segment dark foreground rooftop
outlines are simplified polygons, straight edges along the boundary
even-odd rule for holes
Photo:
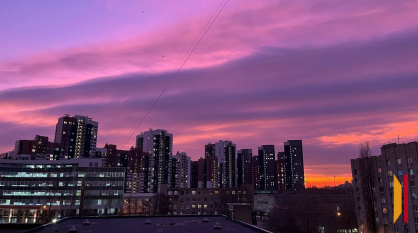
[[[206,216],[209,222],[204,222],[202,221],[205,216],[168,216],[160,217],[154,216],[144,217],[121,217],[87,218],[91,225],[82,225],[86,218],[70,218],[59,221],[53,224],[48,224],[27,232],[36,233],[68,233],[70,229],[73,225],[78,233],[134,233],[149,233],[195,233],[218,232],[233,232],[240,233],[267,232],[256,227],[235,221],[230,220],[222,216]],[[215,223],[219,223],[222,229],[214,229]],[[144,223],[148,218],[152,224],[147,225]]]

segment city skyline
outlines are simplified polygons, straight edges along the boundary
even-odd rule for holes
[[[358,156],[358,146],[365,141],[370,141],[374,154],[378,156],[380,145],[392,142],[410,142],[418,139],[416,114],[418,110],[416,103],[418,81],[415,77],[418,72],[416,46],[418,23],[418,2],[390,3],[353,1],[344,5],[331,2],[294,3],[270,1],[231,1],[224,10],[178,76],[134,135],[151,129],[163,128],[174,134],[173,151],[183,151],[194,160],[205,156],[204,145],[222,140],[232,140],[237,146],[236,151],[245,148],[257,152],[260,145],[275,145],[277,153],[283,143],[291,139],[303,139],[306,183],[318,184],[328,179],[331,186],[336,175],[338,184],[351,179],[350,159]],[[100,123],[97,142],[99,149],[107,143],[120,145],[135,123],[163,87],[187,50],[222,1],[192,1],[161,3],[79,2],[75,3],[46,1],[26,3],[26,7],[20,7],[21,3],[1,2],[0,21],[8,23],[1,28],[3,51],[0,55],[0,105],[4,107],[0,119],[0,153],[11,150],[18,139],[33,139],[37,135],[47,136],[52,140],[57,119],[68,113],[88,116]],[[136,144],[133,136],[124,149]]]

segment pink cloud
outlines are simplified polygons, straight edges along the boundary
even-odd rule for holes
[[[372,39],[415,27],[418,21],[416,16],[417,4],[412,2],[394,5],[388,4],[384,6],[377,2],[362,3],[354,2],[346,5],[344,12],[339,4],[330,1],[326,2],[292,3],[285,2],[241,3],[236,10],[234,5],[227,8],[199,46],[185,68],[207,67],[233,60],[251,54],[259,48],[265,46],[278,46],[286,48],[295,48],[307,46],[327,46],[335,44]],[[175,25],[166,25],[144,34],[141,37],[124,41],[118,41],[78,47],[59,51],[29,56],[22,60],[3,62],[0,66],[0,77],[6,82],[3,88],[36,85],[65,85],[104,76],[110,76],[133,72],[154,73],[169,71],[176,68],[184,54],[207,21],[207,17],[200,17],[193,20],[187,19]]]

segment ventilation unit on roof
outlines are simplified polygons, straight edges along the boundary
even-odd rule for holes
[[[77,231],[75,227],[76,226],[72,226],[69,230],[68,233],[77,233]]]

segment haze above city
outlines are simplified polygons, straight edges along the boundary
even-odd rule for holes
[[[274,144],[277,151],[283,151],[283,142],[289,139],[303,139],[305,174],[308,184],[324,185],[324,180],[333,185],[335,175],[338,183],[351,179],[349,159],[358,157],[358,146],[365,141],[370,141],[374,155],[380,154],[380,146],[389,142],[417,141],[418,53],[418,2],[349,1],[344,3],[332,1],[230,1],[175,79],[134,135],[149,129],[164,128],[174,135],[174,151],[184,151],[194,159],[204,156],[204,144],[221,140],[230,140],[237,144],[237,149],[249,148],[256,152],[259,145]],[[17,139],[33,139],[36,135],[45,135],[53,139],[57,119],[65,114],[86,115],[99,122],[98,148],[107,143],[120,145],[131,129],[170,79],[173,72],[222,1],[148,1],[103,1],[0,1],[0,80],[0,105],[2,109],[0,116],[0,152],[12,150]],[[135,145],[133,136],[126,147]]]

